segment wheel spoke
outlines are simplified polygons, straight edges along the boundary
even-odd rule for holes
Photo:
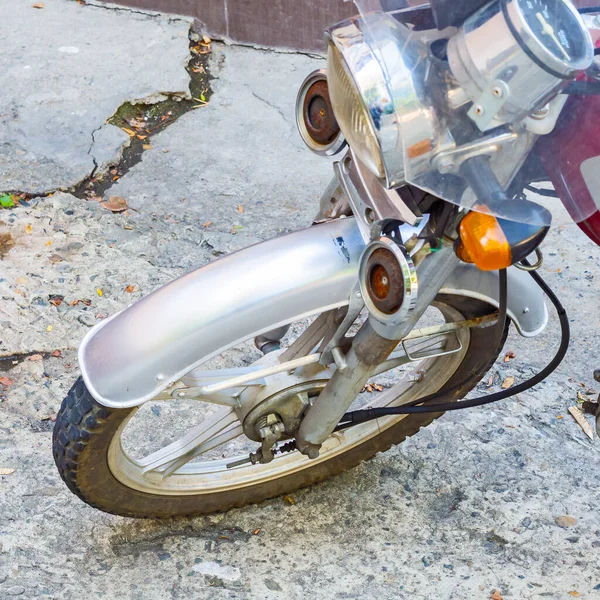
[[[243,431],[236,414],[231,408],[224,408],[218,410],[215,414],[208,418],[188,432],[184,437],[153,453],[138,462],[143,474],[163,468],[176,465],[175,470],[199,455],[217,446],[233,439],[241,435]]]

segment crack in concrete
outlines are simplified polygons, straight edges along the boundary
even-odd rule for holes
[[[96,142],[95,137],[96,132],[97,132],[105,125],[100,125],[102,126],[96,128],[91,132],[91,136],[92,140],[89,148],[87,154],[91,156],[94,166],[89,176],[90,178],[94,176],[99,167],[95,156],[92,154],[92,150]]]
[[[98,175],[107,173],[111,168],[118,168],[131,157],[126,156],[126,152],[131,146],[131,140],[124,142],[118,155],[114,161],[100,164],[94,153],[94,146],[97,142],[95,135],[105,127],[119,127],[119,125],[111,123],[125,105],[150,108],[155,107],[162,102],[173,101],[181,102],[187,109],[166,121],[164,125],[148,134],[144,142],[148,143],[153,135],[161,131],[175,122],[196,103],[194,96],[199,96],[201,92],[197,92],[192,88],[199,83],[194,83],[192,72],[194,60],[202,60],[202,56],[192,53],[191,49],[193,45],[194,23],[185,18],[176,17],[170,21],[184,21],[189,23],[188,36],[190,40],[190,51],[184,66],[188,72],[189,78],[188,86],[189,90],[189,99],[180,92],[157,91],[144,98],[124,101],[102,124],[91,131],[91,141],[86,154],[91,157],[93,164],[92,170],[79,181],[69,186],[64,187],[60,186],[43,192],[30,193],[19,190],[0,190],[1,194],[7,194],[26,200],[37,197],[45,198],[59,192],[71,193],[79,197],[84,198],[83,192]],[[142,11],[137,11],[112,5],[94,4],[85,3],[86,6],[114,10],[122,10],[157,17],[162,17],[161,13],[149,14]],[[208,83],[213,78],[208,71],[208,64],[203,64],[207,80],[207,87],[202,93],[208,98],[212,92]],[[141,156],[145,150],[142,143],[138,149],[140,156],[126,170],[131,169],[141,160]],[[110,181],[109,185],[104,190],[104,194],[114,185],[114,181]],[[18,208],[18,203],[12,208]]]
[[[157,18],[166,19],[167,23],[180,22],[178,21],[188,22],[192,17],[187,17],[184,15],[179,16],[175,15],[166,15],[163,13],[155,11],[147,11],[135,9],[128,7],[119,6],[112,3],[99,2],[91,2],[83,0],[75,0],[78,4],[82,4],[91,8],[94,8],[119,12],[126,12],[134,14],[139,14],[151,18]]]
[[[248,86],[253,96],[266,105],[271,108],[277,111],[285,122],[290,125],[289,121],[283,110],[266,99],[257,94],[253,89]]]

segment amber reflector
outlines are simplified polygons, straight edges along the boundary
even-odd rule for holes
[[[502,229],[496,218],[491,215],[472,211],[464,217],[459,228],[461,242],[457,248],[457,255],[462,260],[473,263],[482,270],[494,270],[506,268],[512,264],[512,254],[510,246]]]

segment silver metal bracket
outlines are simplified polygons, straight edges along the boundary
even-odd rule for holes
[[[458,173],[462,164],[467,160],[476,156],[492,156],[496,153],[503,147],[516,141],[519,137],[516,132],[506,131],[499,134],[490,135],[472,142],[465,144],[450,150],[446,150],[439,153],[433,158],[432,164],[441,174]]]
[[[504,80],[493,80],[490,84],[475,101],[467,114],[475,123],[480,130],[484,131],[488,129],[490,124],[509,99],[510,95],[510,89]]]
[[[346,311],[341,322],[331,337],[320,350],[321,352],[321,358],[320,363],[323,365],[329,365],[334,359],[332,352],[335,348],[339,348],[343,341],[347,332],[358,317],[364,305],[364,302],[358,279],[350,293],[348,306],[339,310]]]
[[[373,236],[373,228],[378,222],[389,220],[402,221],[412,226],[417,226],[423,221],[423,215],[419,212],[417,207],[410,208],[394,189],[386,189],[376,177],[365,167],[358,160],[350,150],[342,160],[334,163],[334,171],[342,190],[346,196],[351,207],[364,240],[369,241]]]

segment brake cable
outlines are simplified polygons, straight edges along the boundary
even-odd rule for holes
[[[436,413],[462,409],[485,405],[505,399],[530,389],[545,379],[560,365],[566,354],[570,339],[570,328],[566,311],[557,297],[551,289],[536,271],[528,271],[530,275],[547,296],[555,308],[559,319],[561,330],[561,340],[560,345],[553,359],[538,374],[527,380],[510,388],[484,396],[463,401],[430,404],[433,400],[446,397],[457,390],[462,386],[455,386],[447,390],[435,393],[413,401],[403,406],[364,409],[346,413],[337,427],[336,431],[347,428],[353,425],[376,419],[384,416],[408,414]],[[500,274],[500,305],[497,331],[499,331],[501,322],[503,333],[507,298],[506,271],[502,270]],[[524,265],[531,266],[527,260],[522,260]],[[504,320],[501,314],[504,309]]]

